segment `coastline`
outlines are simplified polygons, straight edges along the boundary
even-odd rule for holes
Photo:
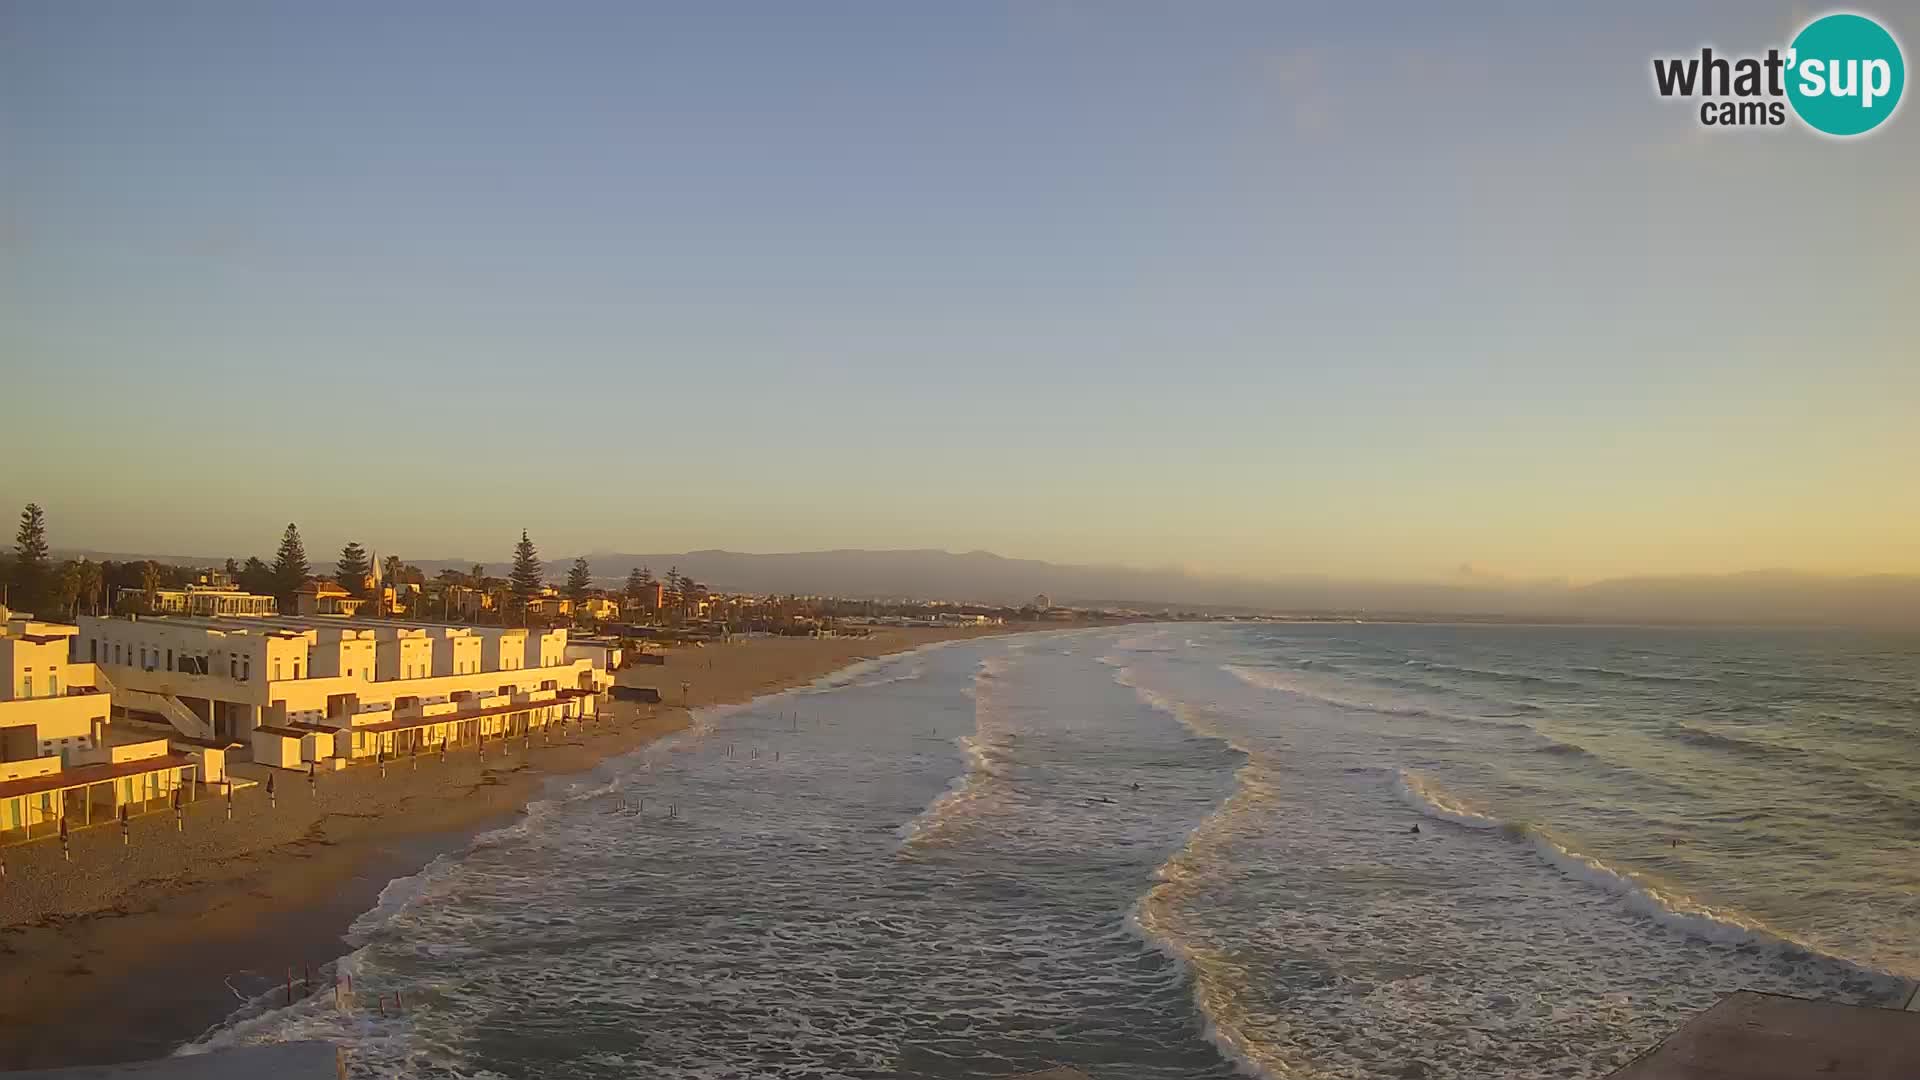
[[[229,823],[223,799],[203,793],[177,832],[171,814],[152,815],[133,821],[129,846],[112,826],[74,832],[70,864],[52,840],[7,849],[0,893],[0,1069],[108,1063],[164,1055],[223,1020],[249,996],[346,953],[343,935],[390,881],[416,872],[441,854],[463,850],[476,835],[511,822],[557,777],[575,774],[689,726],[691,708],[736,703],[803,685],[855,663],[941,641],[1021,630],[997,627],[954,629],[890,628],[866,638],[774,638],[668,651],[666,665],[629,668],[621,681],[661,689],[663,705],[611,702],[599,723],[570,731],[553,745],[505,754],[497,743],[482,760],[474,750],[387,765],[387,775],[366,764],[322,776],[312,790],[298,774],[282,773],[273,806],[259,787],[238,792]]]

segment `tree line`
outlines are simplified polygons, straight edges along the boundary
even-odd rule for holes
[[[0,600],[13,609],[47,617],[158,610],[158,592],[194,584],[203,569],[148,560],[52,560],[46,514],[38,503],[29,503],[22,511],[12,553],[0,557]],[[443,570],[430,583],[423,571],[392,554],[381,560],[378,576],[384,586],[419,585],[418,595],[425,597],[430,585],[439,585],[443,617],[452,618],[450,595],[455,587],[493,595],[497,615],[505,618],[510,601],[524,620],[530,601],[545,592],[545,572],[535,544],[523,529],[506,579],[488,577],[482,564],[474,564],[469,571]],[[316,577],[296,522],[286,525],[271,563],[257,556],[226,560],[223,570],[233,587],[250,594],[274,596],[282,612],[293,612],[300,589]],[[710,594],[708,588],[672,568],[659,582],[645,566],[632,568],[621,590],[604,593],[623,600],[629,615],[642,611],[676,623],[691,619]],[[369,551],[356,540],[342,546],[331,577],[344,591],[374,606],[374,614],[384,614],[385,590],[371,587],[375,569]],[[569,566],[562,592],[578,604],[598,594],[589,560],[582,555]]]

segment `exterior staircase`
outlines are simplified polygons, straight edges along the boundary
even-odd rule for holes
[[[114,700],[130,709],[142,710],[156,714],[165,719],[179,734],[198,739],[209,740],[215,738],[212,726],[173,696],[129,689],[114,690]]]

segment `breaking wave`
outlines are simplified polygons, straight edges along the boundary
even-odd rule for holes
[[[1413,771],[1399,769],[1394,786],[1404,802],[1425,816],[1475,830],[1500,832],[1512,840],[1530,843],[1541,858],[1564,874],[1623,898],[1628,908],[1659,923],[1698,938],[1723,944],[1748,945],[1827,960],[1852,968],[1872,980],[1899,979],[1894,974],[1854,958],[1829,954],[1738,911],[1709,905],[1645,874],[1617,866],[1579,851],[1544,828],[1530,823],[1503,820]]]

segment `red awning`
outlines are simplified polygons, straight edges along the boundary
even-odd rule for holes
[[[82,787],[127,777],[196,765],[192,758],[183,754],[171,753],[163,755],[124,762],[88,766],[0,783],[0,799],[5,799]]]

